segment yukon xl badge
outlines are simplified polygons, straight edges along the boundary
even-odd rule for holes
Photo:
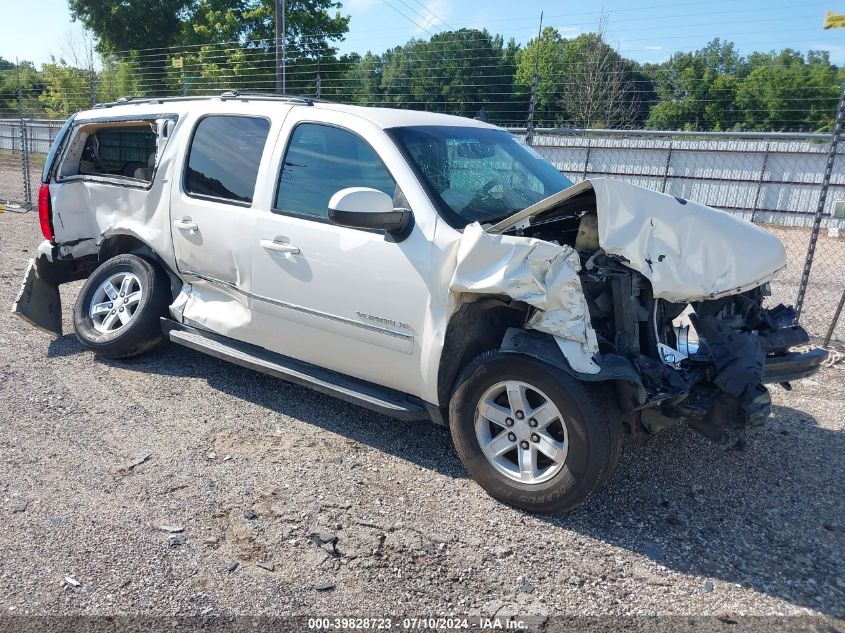
[[[402,329],[410,329],[410,326],[404,323],[395,321],[395,320],[374,315],[366,313],[360,311],[356,311],[356,314],[362,319],[378,323],[383,325],[396,327]]]

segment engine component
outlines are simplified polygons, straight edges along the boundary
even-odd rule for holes
[[[576,250],[582,253],[593,253],[599,249],[598,218],[596,213],[585,213],[580,220],[576,237],[575,246]]]

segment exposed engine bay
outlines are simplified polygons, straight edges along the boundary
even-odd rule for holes
[[[769,309],[762,306],[769,293],[769,283],[718,297],[676,302],[655,296],[652,282],[623,256],[608,253],[600,246],[596,196],[589,190],[527,221],[505,229],[504,234],[538,239],[575,248],[581,261],[580,279],[600,353],[594,358],[602,369],[599,375],[578,377],[590,380],[614,380],[618,399],[632,432],[654,433],[681,420],[711,440],[722,444],[741,445],[747,433],[761,428],[771,413],[771,399],[765,383],[779,383],[789,390],[789,381],[813,374],[827,355],[825,351],[793,352],[789,348],[810,342],[806,331],[794,324],[796,316],[794,309],[781,304]],[[650,271],[656,262],[646,257],[645,263]]]

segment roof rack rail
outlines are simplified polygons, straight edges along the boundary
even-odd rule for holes
[[[317,102],[326,103],[326,100],[307,96],[283,94],[246,89],[231,89],[215,95],[173,96],[156,97],[124,96],[114,101],[94,104],[94,109],[107,108],[125,104],[156,103],[218,99],[244,99],[292,102],[310,106]]]

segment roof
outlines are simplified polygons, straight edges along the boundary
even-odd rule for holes
[[[351,105],[314,100],[304,97],[288,97],[256,93],[242,94],[236,93],[224,93],[220,96],[194,97],[132,98],[102,105],[77,113],[76,120],[81,121],[108,118],[121,118],[129,116],[148,116],[158,114],[187,114],[193,112],[211,113],[224,111],[250,113],[260,113],[280,107],[310,107],[356,115],[384,129],[402,126],[453,126],[495,128],[495,126],[475,119],[431,112],[405,109]]]

